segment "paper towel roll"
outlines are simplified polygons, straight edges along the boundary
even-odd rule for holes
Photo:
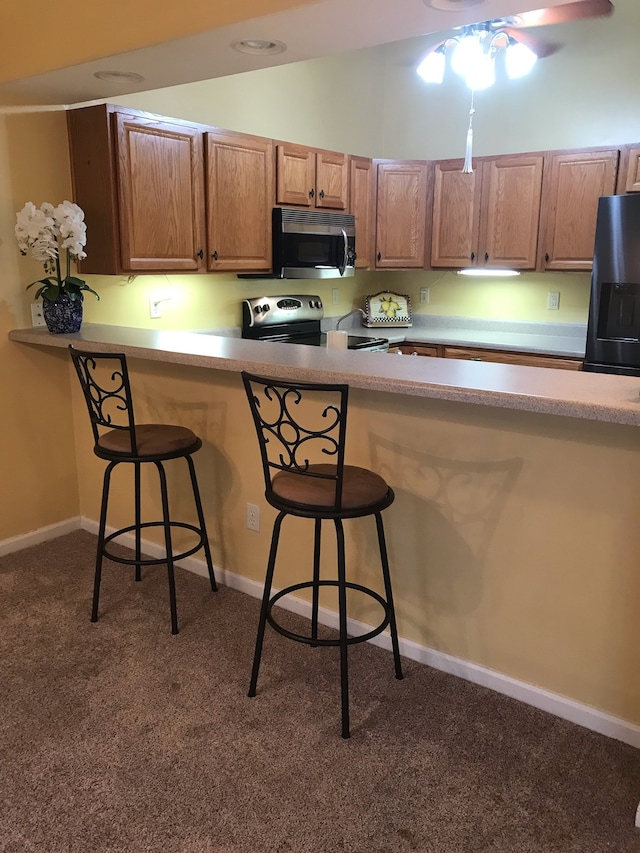
[[[327,347],[330,348],[347,349],[347,340],[348,336],[347,331],[335,330],[327,332]]]

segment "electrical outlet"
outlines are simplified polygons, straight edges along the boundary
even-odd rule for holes
[[[548,292],[548,310],[559,310],[560,293],[558,292]]]
[[[430,291],[428,287],[421,287],[420,290],[420,304],[428,304],[430,300]]]
[[[260,508],[256,505],[251,503],[247,503],[246,508],[246,525],[249,530],[260,531]]]
[[[40,302],[32,302],[30,308],[31,306],[32,327],[40,326],[44,326],[46,325],[43,314],[42,303]]]
[[[339,302],[339,290],[337,287],[332,289],[332,304],[336,306]]]
[[[156,319],[161,318],[161,309],[160,302],[157,296],[153,295],[149,295],[149,314],[151,319]]]

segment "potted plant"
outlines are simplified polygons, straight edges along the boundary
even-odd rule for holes
[[[16,216],[15,233],[22,256],[29,254],[44,265],[45,277],[29,284],[26,289],[40,284],[35,296],[43,299],[43,316],[50,332],[60,334],[80,331],[83,314],[83,293],[89,290],[98,300],[100,296],[81,279],[71,274],[71,261],[77,262],[87,256],[83,249],[86,243],[86,227],[83,210],[77,205],[66,200],[56,207],[46,201],[38,208],[29,201]],[[65,259],[66,273],[62,276],[61,253],[66,255]]]

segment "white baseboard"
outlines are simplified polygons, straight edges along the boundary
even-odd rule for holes
[[[58,523],[46,526],[34,531],[0,541],[0,556],[4,556],[59,537],[80,529],[81,525],[81,517],[74,517]]]
[[[640,726],[544,689],[509,677],[499,672],[430,648],[409,640],[399,639],[400,652],[405,657],[488,688],[586,728],[640,749]],[[0,556],[52,539],[80,528],[97,535],[98,523],[85,517],[73,519],[0,542]],[[257,598],[261,598],[264,584],[214,566],[217,581],[222,584]],[[280,600],[280,605],[292,612],[310,618],[310,603],[294,596],[288,596]],[[205,561],[192,556],[178,562],[181,567],[202,577],[208,577]],[[338,628],[337,613],[320,607],[319,620],[324,626]],[[160,546],[144,540],[143,551],[150,557],[161,557],[165,550]],[[391,651],[391,641],[387,631],[373,638],[370,642]],[[372,628],[355,620],[349,620],[349,630],[353,633],[364,633]],[[122,545],[134,547],[134,536],[130,534],[119,539]],[[640,805],[635,823],[640,826]]]

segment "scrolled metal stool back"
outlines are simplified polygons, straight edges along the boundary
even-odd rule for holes
[[[348,386],[343,384],[310,384],[263,378],[243,372],[243,379],[259,442],[267,495],[272,495],[272,479],[278,471],[287,471],[313,478],[335,481],[335,508],[341,509],[345,447]],[[329,463],[333,468],[327,472],[309,471],[310,466],[319,462]]]
[[[130,432],[132,454],[135,453],[136,441],[134,411],[126,359],[124,355],[119,353],[107,354],[82,351],[70,345],[69,350],[81,385],[89,414],[96,444],[100,436],[100,427],[111,430],[116,429]],[[101,370],[101,367],[108,367],[110,362],[114,368],[110,372]]]

